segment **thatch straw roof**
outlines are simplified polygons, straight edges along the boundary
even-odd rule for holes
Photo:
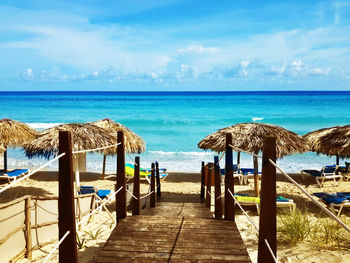
[[[115,133],[111,133],[107,130],[103,128],[90,124],[71,123],[69,124],[64,124],[60,125],[47,129],[43,131],[33,140],[29,143],[25,144],[24,147],[27,156],[30,158],[37,156],[49,158],[58,154],[59,136],[59,131],[64,131],[66,130],[71,132],[72,144],[72,150],[75,151],[93,149],[106,146],[113,145],[117,143],[117,138]],[[107,154],[114,154],[116,151],[116,147],[112,147],[99,152]]]
[[[350,157],[350,124],[345,126],[335,126],[333,127],[320,129],[309,133],[303,136],[308,141],[310,149],[315,152],[330,155],[337,155],[341,157]]]
[[[276,137],[276,153],[278,158],[291,154],[300,153],[308,151],[305,140],[300,136],[295,133],[285,129],[279,126],[260,123],[241,123],[221,129],[209,135],[197,144],[200,149],[210,149],[217,152],[221,152],[225,151],[226,133],[231,133],[233,142],[232,145],[249,152],[259,152],[263,147],[263,138],[268,135]]]
[[[24,145],[26,143],[34,138],[37,133],[37,131],[31,128],[26,124],[15,120],[7,119],[3,119],[1,120],[0,121],[0,145],[2,146],[0,150],[5,148],[8,147],[20,147]]]
[[[124,133],[125,148],[126,152],[131,153],[140,153],[145,151],[146,150],[146,146],[144,141],[141,137],[136,134],[131,130],[125,126],[121,124],[107,118],[99,121],[93,122],[91,123],[93,124],[111,131],[112,132],[123,131]]]

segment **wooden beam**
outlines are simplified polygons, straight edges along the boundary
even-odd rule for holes
[[[254,184],[255,196],[258,197],[260,196],[259,183],[258,166],[258,158],[255,156],[253,156],[254,175]],[[255,152],[255,154],[258,154],[258,152]]]
[[[226,137],[226,143],[225,164],[225,220],[234,220],[235,218],[235,213],[234,200],[228,190],[230,190],[233,195],[234,193],[234,188],[233,167],[233,156],[232,149],[230,145],[232,145],[232,134],[227,132]]]
[[[267,240],[275,256],[277,247],[276,244],[276,168],[270,163],[269,158],[276,163],[276,139],[273,137],[265,137],[263,147],[262,174],[261,193],[259,227],[258,259],[258,263],[274,263],[274,260],[271,255],[265,243],[265,239]]]
[[[102,180],[106,179],[105,178],[105,174],[106,162],[106,157],[107,157],[104,153],[103,157],[103,161],[102,176]]]
[[[159,199],[161,196],[161,184],[159,170],[159,164],[156,160],[155,166],[156,164],[156,180],[157,188],[156,186],[157,190],[157,198]]]
[[[31,199],[29,196],[25,201],[25,215],[26,237],[26,252],[25,257],[29,259],[30,261],[32,258],[32,243],[31,224]]]
[[[122,187],[123,187],[116,195],[116,202],[117,222],[121,221],[121,220],[126,218],[127,214],[126,201],[126,189],[125,168],[125,151],[124,138],[124,134],[121,130],[117,132],[117,137],[118,143],[120,143],[117,147],[117,164],[116,191],[117,191]]]
[[[76,241],[76,231],[75,212],[74,197],[73,174],[72,155],[71,136],[70,132],[66,131],[59,131],[59,154],[65,153],[65,155],[59,159],[59,193],[58,206],[59,216],[58,214],[59,222],[59,240],[65,235],[68,230],[70,233],[64,240],[61,244],[59,248],[59,262],[62,263],[68,262],[77,263],[78,261]]]
[[[132,215],[140,215],[140,157],[136,155],[135,160],[134,178],[133,185],[133,195],[138,199],[132,198]]]
[[[205,167],[204,169],[205,165],[205,163],[206,162],[202,161],[201,170],[201,182],[200,197],[201,201],[203,201],[205,196]]]
[[[206,167],[206,171],[207,179],[206,184],[207,182],[206,189],[206,207],[210,209],[211,207],[211,171],[213,166],[212,163],[208,163]]]
[[[222,207],[221,188],[221,177],[219,169],[219,158],[218,156],[214,156],[214,167],[215,185],[215,218],[218,219],[222,219]]]
[[[7,170],[7,167],[8,169],[7,164],[7,148],[6,146],[4,153],[3,152],[4,162],[4,171],[6,174]]]
[[[151,168],[151,188],[150,203],[150,207],[155,207],[155,165],[156,164],[152,163]]]

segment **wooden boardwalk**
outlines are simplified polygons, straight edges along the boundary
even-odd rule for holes
[[[199,195],[189,199],[189,196],[169,194],[165,194],[161,202],[157,202],[156,208],[146,209],[142,210],[143,214],[139,216],[130,216],[118,224],[102,249],[97,260],[98,263],[113,262],[238,262],[242,263],[251,262],[235,222],[222,220],[215,220],[211,212],[203,206],[205,205],[199,202]]]

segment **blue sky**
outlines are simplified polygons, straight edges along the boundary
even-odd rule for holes
[[[350,1],[221,1],[167,0],[73,1],[51,1],[39,0],[31,1],[1,0],[0,8],[0,90],[197,90],[350,90]]]

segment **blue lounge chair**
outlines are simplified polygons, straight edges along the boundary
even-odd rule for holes
[[[11,179],[13,181],[14,181],[18,178],[29,173],[29,170],[27,169],[14,169],[16,170],[8,171],[5,173],[0,173],[0,179],[7,179],[10,184]]]
[[[339,192],[335,194],[325,193],[326,192],[321,192],[312,194],[319,198],[322,202],[328,205],[333,213],[336,214],[336,208],[338,208],[339,209],[337,215],[338,216],[340,215],[343,208],[346,207],[350,207],[350,193],[348,192]]]
[[[94,187],[94,186],[80,186],[78,192],[80,194],[87,194],[94,193],[102,200],[109,197],[111,195],[112,191],[110,190],[99,190]]]
[[[323,186],[325,180],[328,179],[333,179],[336,185],[337,185],[338,187],[342,180],[342,175],[338,174],[337,173],[338,166],[336,165],[327,165],[329,166],[324,166],[320,171],[316,170],[302,170],[301,173],[303,178],[304,178],[304,174],[308,174],[314,177],[317,183],[320,188]],[[339,181],[337,182],[336,180],[338,177]]]
[[[243,177],[241,173],[239,171],[239,165],[235,164],[233,164],[233,176],[234,178],[238,178],[239,179],[239,183],[242,184],[243,182]],[[221,169],[220,170],[221,176],[224,176],[225,174],[225,168]]]

